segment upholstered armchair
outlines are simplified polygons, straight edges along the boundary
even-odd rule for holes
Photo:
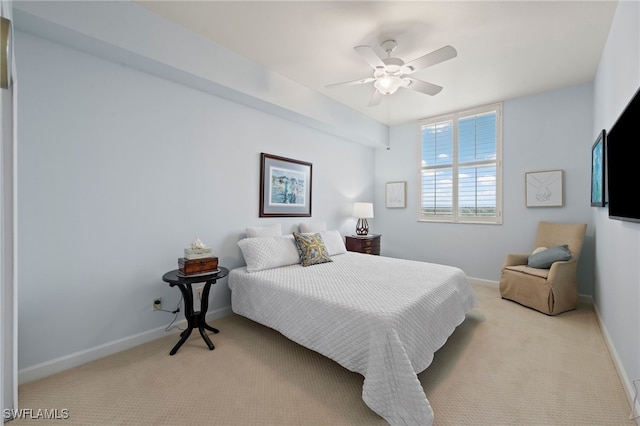
[[[523,254],[508,254],[501,271],[501,276],[499,286],[502,298],[511,300],[549,315],[555,315],[576,308],[578,300],[577,279],[577,266],[586,230],[587,224],[563,224],[540,221],[534,246],[534,252],[538,252],[534,258],[531,253]],[[568,251],[566,257],[571,256],[569,260],[553,261],[549,266],[531,263],[542,256],[548,259],[557,249]]]

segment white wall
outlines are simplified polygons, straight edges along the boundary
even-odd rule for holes
[[[18,202],[19,256],[19,366],[22,370],[166,326],[173,315],[152,311],[152,299],[162,296],[166,309],[178,305],[179,292],[161,281],[162,273],[177,268],[177,259],[196,234],[211,247],[223,266],[231,268],[244,264],[236,242],[242,237],[246,226],[282,223],[285,231],[292,231],[300,221],[321,220],[347,234],[356,224],[349,214],[353,199],[373,199],[373,149],[325,133],[20,31],[16,38],[16,55],[22,83],[19,103]],[[313,163],[313,218],[258,219],[260,151]],[[228,308],[231,300],[225,279],[212,289],[212,310]]]
[[[0,407],[3,411],[17,408],[18,387],[17,366],[17,279],[15,266],[17,262],[16,255],[16,216],[15,212],[16,202],[16,174],[15,159],[16,145],[15,134],[17,79],[13,60],[11,60],[10,79],[13,83],[6,89],[0,89],[0,174],[1,178],[0,195],[0,356]],[[11,3],[6,0],[0,0],[0,16],[13,21]]]
[[[387,146],[387,126],[353,110],[321,94],[264,67],[239,54],[219,45],[128,0],[120,1],[19,1],[14,4],[15,22],[19,29],[122,63],[217,95],[328,132],[339,137],[372,146]]]
[[[588,232],[579,265],[579,292],[592,295],[593,230],[590,207],[590,142],[592,138],[592,88],[590,83],[541,94],[505,101],[503,105],[503,225],[431,223],[417,221],[419,181],[419,162],[420,150],[416,123],[391,128],[391,150],[376,150],[376,185],[375,232],[382,234],[382,254],[459,266],[470,276],[483,279],[497,281],[507,253],[532,251],[538,222],[542,220],[572,223],[588,223]],[[551,208],[527,208],[525,204],[524,181],[525,172],[564,169],[564,206]],[[387,181],[407,181],[407,209],[385,209],[384,204],[384,188]]]
[[[595,302],[603,323],[606,336],[614,346],[614,354],[625,377],[628,391],[633,394],[630,380],[640,377],[640,224],[610,220],[606,208],[592,208],[593,221],[596,227],[595,243]],[[619,2],[619,3],[594,83],[594,125],[591,133],[595,135],[602,129],[609,130],[640,85],[640,2]],[[630,148],[635,145],[637,150],[638,140],[629,140]]]

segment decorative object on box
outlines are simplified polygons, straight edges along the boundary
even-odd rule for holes
[[[373,210],[373,204],[371,203],[355,202],[353,210],[353,216],[358,218],[356,229],[356,235],[367,235],[369,228],[368,223],[366,219],[374,217]]]
[[[261,153],[260,190],[260,217],[311,217],[312,185],[312,163]]]
[[[396,182],[390,182],[386,183],[386,188],[385,199],[387,208],[406,208],[406,182],[402,181],[398,181]]]
[[[184,257],[189,260],[212,257],[212,250],[205,245],[196,235],[196,238],[191,244],[189,248],[185,248],[184,253]]]
[[[208,273],[216,273],[218,266],[218,258],[212,255],[212,250],[209,248],[196,236],[195,240],[191,243],[190,247],[184,249],[184,257],[178,258],[179,273],[186,276],[193,276]]]
[[[194,249],[202,249],[206,248],[205,244],[196,236],[196,239],[191,244],[191,248]]]

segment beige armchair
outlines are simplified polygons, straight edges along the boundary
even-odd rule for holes
[[[528,267],[528,259],[531,253],[523,254],[509,254],[502,268],[499,286],[502,298],[511,300],[549,315],[555,315],[576,308],[578,299],[577,280],[577,266],[586,230],[587,224],[565,224],[545,222],[540,222],[537,233],[534,248],[545,247],[549,248],[566,244],[571,252],[571,259],[566,261],[555,261],[548,270]]]

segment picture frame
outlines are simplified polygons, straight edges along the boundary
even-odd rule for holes
[[[6,89],[10,87],[12,83],[12,67],[13,45],[13,38],[12,34],[13,30],[11,20],[3,16],[0,16],[0,89]]]
[[[562,207],[564,203],[563,188],[563,170],[551,170],[547,171],[525,172],[525,185],[526,207]]]
[[[592,147],[591,179],[591,206],[596,207],[604,207],[606,203],[606,130],[603,129],[599,134]]]
[[[385,199],[385,204],[387,208],[406,208],[406,181],[394,181],[392,182],[386,182]]]
[[[312,163],[279,156],[261,153],[260,182],[260,208],[259,217],[310,217],[312,213]]]

